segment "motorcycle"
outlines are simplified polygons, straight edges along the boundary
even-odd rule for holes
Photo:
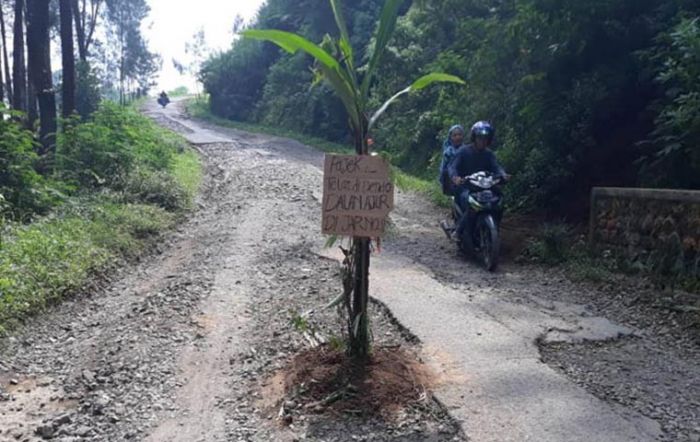
[[[170,100],[167,96],[160,96],[157,101],[158,103],[159,104],[164,108],[169,104]]]
[[[442,227],[448,237],[455,240],[464,253],[476,256],[488,271],[494,271],[498,265],[500,249],[500,239],[499,228],[503,212],[502,197],[499,186],[505,180],[488,172],[480,171],[464,178],[469,191],[469,201],[467,225],[460,238],[454,238],[454,234],[457,224],[462,217],[463,212],[458,203],[457,198],[453,198],[452,216],[454,221],[454,226],[449,226],[443,223]]]

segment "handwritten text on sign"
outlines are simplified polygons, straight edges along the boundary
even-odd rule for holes
[[[366,156],[325,155],[322,229],[324,234],[360,237],[379,237],[384,233],[387,217],[394,206],[394,187],[389,175],[389,166],[386,160],[380,157]]]

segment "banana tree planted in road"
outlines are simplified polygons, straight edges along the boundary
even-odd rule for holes
[[[376,111],[370,113],[369,104],[370,89],[383,54],[395,30],[399,9],[404,0],[386,0],[374,38],[375,42],[369,54],[367,66],[359,71],[339,0],[329,0],[339,31],[339,39],[328,36],[318,45],[297,34],[278,30],[246,30],[243,37],[271,42],[290,53],[302,51],[314,58],[317,78],[327,81],[341,100],[347,112],[357,155],[368,155],[368,133],[378,119],[396,99],[407,93],[420,90],[436,82],[464,83],[460,78],[442,73],[431,73],[422,77],[390,98]],[[349,310],[348,329],[350,355],[359,360],[369,357],[369,325],[367,310],[369,290],[370,238],[354,238],[352,248],[348,253],[349,275],[345,284],[346,304]]]

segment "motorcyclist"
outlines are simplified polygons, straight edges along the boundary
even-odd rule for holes
[[[489,148],[494,138],[495,130],[489,122],[479,121],[472,126],[470,133],[470,143],[459,150],[448,168],[450,178],[456,187],[454,193],[457,202],[463,214],[457,225],[455,233],[455,238],[461,238],[464,229],[468,226],[469,190],[464,178],[480,171],[486,171],[506,181],[509,177],[505,171],[498,163],[494,154]]]
[[[164,107],[166,105],[170,102],[170,100],[167,93],[164,91],[163,91],[159,94],[158,103],[160,104]]]
[[[443,194],[448,195],[452,195],[454,190],[454,186],[449,174],[449,166],[454,159],[459,149],[464,146],[463,142],[465,132],[463,127],[457,124],[451,127],[448,133],[448,135],[443,145],[442,161],[440,167],[439,183],[440,182]]]

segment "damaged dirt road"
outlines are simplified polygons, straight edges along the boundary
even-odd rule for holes
[[[393,218],[396,229],[372,264],[371,292],[377,299],[371,308],[375,348],[415,351],[433,373],[432,394],[416,384],[417,398],[394,414],[358,415],[351,411],[317,414],[289,396],[283,400],[278,373],[309,341],[292,323],[299,314],[314,309],[307,322],[328,337],[341,329],[335,312],[321,308],[340,292],[339,271],[332,251],[322,250],[323,239],[319,233],[322,154],[294,141],[215,127],[188,119],[177,103],[164,110],[151,106],[146,110],[157,122],[186,136],[203,156],[207,171],[197,211],[140,263],[122,267],[109,283],[68,301],[0,343],[0,441],[56,440],[61,441],[295,441],[399,440],[404,441],[603,441],[700,440],[700,352],[682,317],[667,314],[645,300],[655,294],[647,288],[597,287],[573,284],[555,272],[507,264],[496,274],[488,274],[458,255],[438,230],[440,211],[416,195],[398,194]]]

